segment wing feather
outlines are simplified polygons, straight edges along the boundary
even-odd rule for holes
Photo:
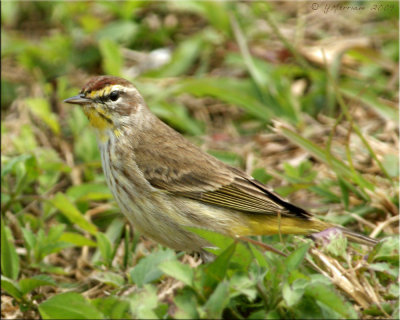
[[[175,195],[193,199],[214,205],[250,213],[292,216],[307,218],[311,216],[308,212],[285,201],[262,184],[242,171],[227,165],[201,150],[160,121],[157,125],[161,129],[156,136],[154,131],[150,131],[140,138],[141,143],[136,146],[134,151],[136,163],[146,179],[152,186],[169,192]],[[174,141],[173,145],[170,141]]]

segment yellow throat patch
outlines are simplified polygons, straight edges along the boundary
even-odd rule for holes
[[[108,140],[107,130],[112,130],[117,138],[121,136],[121,133],[119,129],[115,128],[114,124],[109,114],[106,113],[104,109],[100,106],[94,107],[88,106],[84,106],[83,110],[86,115],[87,116],[92,127],[94,127],[99,135],[100,139],[104,141]],[[101,90],[93,91],[88,93],[88,97],[94,100],[99,97],[106,96],[113,90],[121,86],[107,86]]]
[[[91,125],[95,128],[101,131],[105,129],[113,128],[113,124],[111,120],[106,116],[94,108],[90,107],[84,107],[84,112],[88,118]]]

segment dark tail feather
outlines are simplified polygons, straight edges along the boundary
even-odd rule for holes
[[[326,237],[330,234],[340,232],[347,238],[351,241],[361,244],[370,246],[374,246],[380,242],[375,239],[369,237],[349,230],[348,229],[315,219],[316,220],[311,220],[315,229],[320,231],[320,232],[312,234],[312,238]]]
[[[345,228],[339,228],[341,227],[337,228],[350,240],[357,243],[366,245],[370,246],[374,246],[380,242],[377,240],[364,235],[359,234],[355,232],[353,232]]]

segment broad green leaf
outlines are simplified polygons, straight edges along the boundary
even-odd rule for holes
[[[222,319],[222,313],[224,309],[227,305],[229,301],[229,283],[226,281],[221,281],[212,293],[204,306],[207,314],[207,318],[212,319]]]
[[[370,268],[369,269],[381,272],[387,275],[388,276],[393,278],[393,280],[397,279],[399,275],[399,271],[398,267],[395,267],[388,263],[384,262],[379,262],[377,263],[373,263],[368,266]]]
[[[356,312],[350,304],[350,303],[346,302],[330,287],[329,287],[324,283],[319,282],[315,282],[307,286],[305,290],[305,294],[328,307],[329,308],[339,314],[344,318],[349,319],[354,319],[358,318]]]
[[[67,242],[72,244],[76,246],[86,246],[95,247],[97,246],[96,242],[92,241],[92,240],[85,237],[80,234],[72,232],[65,232],[60,236],[59,240],[63,242]]]
[[[323,198],[325,198],[324,200],[329,202],[336,203],[340,203],[342,199],[340,196],[329,190],[333,187],[329,185],[327,185],[321,182],[319,186],[315,186],[315,185],[310,187],[310,190],[319,195]]]
[[[252,254],[256,260],[260,267],[268,268],[266,267],[268,267],[268,263],[267,263],[265,255],[263,255],[261,251],[252,244],[249,243],[248,245],[250,248]]]
[[[389,286],[388,293],[394,297],[398,298],[400,294],[400,290],[398,289],[400,289],[398,284],[397,284],[394,283]]]
[[[20,195],[22,193],[38,178],[39,174],[39,169],[37,163],[36,157],[29,155],[23,155],[13,158],[11,158],[10,163],[6,162],[5,168],[2,173],[4,177],[4,175],[11,172],[15,175],[16,179],[12,186],[8,186],[11,192],[16,195]]]
[[[390,176],[393,177],[393,178],[398,176],[399,174],[399,159],[398,155],[392,154],[385,154],[382,163],[385,168]]]
[[[44,275],[37,275],[29,278],[20,279],[19,284],[21,291],[24,295],[41,286],[50,285],[55,287],[56,283],[50,276]]]
[[[174,298],[174,302],[178,309],[174,315],[175,319],[201,319],[197,310],[198,306],[198,302],[197,297],[195,292],[187,287],[184,287]]]
[[[194,274],[193,269],[192,269],[187,265],[180,262],[176,260],[172,260],[163,262],[159,265],[159,269],[166,274],[177,279],[181,281],[187,285],[192,286],[193,284],[193,280]]]
[[[69,292],[56,295],[50,298],[43,302],[38,306],[40,314],[43,319],[104,319],[104,315],[98,310],[87,300],[80,294],[73,292]]]
[[[177,47],[174,51],[172,56],[170,62],[159,69],[148,72],[146,76],[161,78],[166,77],[175,77],[180,75],[186,72],[193,64],[200,54],[202,46],[204,45],[204,39],[201,35],[189,37],[185,40],[181,41]]]
[[[258,119],[266,121],[270,119],[273,115],[270,109],[259,101],[254,91],[251,87],[251,84],[245,81],[241,80],[225,78],[206,78],[196,79],[184,79],[174,89],[176,94],[181,93],[190,93],[196,96],[211,96],[241,108]]]
[[[109,271],[104,271],[106,272],[99,272],[93,275],[92,277],[103,283],[105,283],[113,286],[117,288],[119,288],[124,285],[125,281],[124,282],[124,277],[117,273]]]
[[[112,195],[109,189],[105,183],[85,183],[79,185],[73,186],[69,188],[66,193],[68,196],[76,201],[102,200],[112,199]]]
[[[77,225],[84,230],[94,235],[97,231],[97,227],[91,223],[87,221],[81,213],[67,197],[63,193],[58,192],[50,201],[65,217],[73,223]]]
[[[69,274],[65,269],[61,267],[57,267],[49,265],[47,265],[43,263],[39,263],[39,268],[40,272],[52,273],[53,274],[66,276]]]
[[[281,318],[280,314],[279,314],[278,310],[274,309],[276,310],[271,310],[264,316],[266,317],[261,319],[276,320],[280,320]]]
[[[215,29],[228,35],[230,34],[229,10],[228,10],[226,2],[215,1],[193,1],[197,2],[198,8],[202,11],[202,15],[209,21],[211,25],[213,25]]]
[[[218,253],[223,251],[234,242],[234,239],[216,232],[205,229],[190,227],[186,227],[184,228],[194,233],[207,240],[210,244],[210,248],[205,248],[209,251]]]
[[[231,261],[232,264],[236,264],[240,266],[241,268],[246,269],[247,269],[251,262],[252,262],[253,256],[247,244],[241,241],[237,241],[236,243],[235,254],[232,256]]]
[[[111,40],[116,42],[129,43],[133,41],[137,33],[138,27],[131,19],[128,20],[117,20],[113,22],[107,23],[105,27],[97,33],[97,37],[101,43],[102,42],[107,39],[107,40]],[[113,58],[112,54],[111,56],[106,58]],[[107,71],[109,70],[104,70]]]
[[[129,308],[129,301],[127,298],[114,295],[110,295],[112,296],[98,298],[91,301],[94,306],[105,316],[105,319],[129,319],[130,316],[128,312]]]
[[[39,244],[40,254],[40,260],[46,256],[50,254],[58,252],[65,248],[68,248],[73,246],[73,244],[65,242],[59,241],[54,242],[44,241],[42,243],[42,240]]]
[[[148,284],[138,291],[130,297],[130,309],[134,319],[156,319],[158,318],[154,310],[157,306],[158,300],[156,288]]]
[[[84,32],[90,34],[91,34],[101,28],[102,24],[100,17],[97,17],[89,13],[86,14],[79,17],[79,21],[81,25]]]
[[[382,302],[378,304],[374,303],[369,306],[369,307],[364,310],[363,309],[363,314],[369,316],[373,319],[383,318],[384,319],[400,319],[399,314],[399,303],[394,304],[389,302]],[[391,314],[391,317],[387,317],[388,314]]]
[[[54,242],[58,241],[62,234],[65,229],[65,225],[63,224],[59,224],[51,226],[47,234],[48,243],[49,242]]]
[[[103,259],[106,264],[111,264],[112,254],[112,246],[111,242],[108,237],[104,233],[98,232],[97,234],[96,232],[97,245]]]
[[[132,20],[133,13],[134,14],[136,14],[136,11],[146,7],[144,6],[148,5],[146,0],[139,0],[137,1],[117,2],[111,1],[107,1],[99,3],[101,6],[106,8],[107,12],[118,17],[117,21],[118,20],[128,20],[128,21]]]
[[[100,256],[105,257],[102,255],[109,251],[111,252],[107,253],[108,259],[104,262],[109,263],[114,258],[118,244],[121,240],[122,231],[124,230],[125,223],[124,219],[116,218],[108,225],[106,232],[104,234],[107,239],[100,239],[100,241],[104,240],[105,242],[109,242],[109,248],[101,254],[100,248],[96,251],[92,258],[92,262],[95,262],[99,260]],[[101,250],[103,250],[108,247],[106,247]],[[114,252],[112,249],[114,246]],[[107,243],[104,244],[107,246]]]
[[[88,124],[88,120],[81,108],[75,107],[69,112],[68,122],[68,126],[73,133],[75,139],[74,142],[74,153],[78,159],[82,161],[91,163],[92,162],[98,161],[100,168],[101,164],[99,158],[100,160],[100,152],[96,142],[96,137],[95,133]],[[64,97],[67,98],[68,96]]]
[[[270,319],[272,318],[267,318],[267,315],[265,310],[259,310],[254,312],[253,312],[246,318],[249,319]]]
[[[241,162],[241,157],[236,153],[227,151],[219,150],[208,150],[208,153],[212,155],[218,159],[229,165],[234,166],[240,166]]]
[[[157,279],[163,274],[161,270],[157,267],[163,262],[175,259],[175,256],[173,251],[169,249],[165,249],[167,250],[162,250],[154,252],[147,256],[141,259],[137,265],[132,269],[130,270],[130,274],[132,281],[140,287]]]
[[[28,250],[32,250],[35,249],[37,241],[35,234],[29,229],[27,228],[21,228],[24,239],[25,244]]]
[[[255,301],[257,294],[256,284],[257,282],[256,278],[250,277],[249,276],[247,267],[240,270],[244,271],[237,271],[233,274],[229,280],[229,284],[231,289],[230,297],[231,299],[235,297],[240,295],[244,295],[251,301]]]
[[[368,262],[386,261],[390,261],[398,264],[399,258],[399,235],[394,236],[386,237],[379,243],[375,247],[370,254],[368,258]]]
[[[198,121],[189,115],[187,109],[182,105],[178,103],[171,104],[165,101],[156,101],[150,104],[151,110],[159,117],[165,120],[169,124],[175,128],[184,132],[186,132],[192,135],[202,135],[204,132],[203,125]]]
[[[301,298],[302,298],[305,291],[306,286],[309,284],[309,281],[303,278],[299,278],[301,279],[296,279],[293,283],[289,284],[287,281],[283,286],[282,291],[282,295],[288,307],[291,307],[298,303]]]
[[[11,232],[4,224],[2,217],[1,219],[1,270],[2,274],[9,278],[14,280],[18,278],[20,267],[19,262],[19,258],[16,251],[13,241],[14,241],[12,237]]]
[[[4,163],[2,158],[1,174],[1,178],[13,171],[15,167],[18,163],[24,162],[30,158],[34,157],[33,156],[28,154],[21,154],[23,155],[18,155],[20,156],[13,157]]]
[[[117,76],[121,76],[121,72],[123,64],[123,59],[122,55],[120,51],[120,47],[117,45],[113,39],[105,38],[99,41],[99,46],[102,57],[102,65],[103,71],[107,74]]]
[[[18,284],[14,281],[11,279],[10,279],[2,274],[1,277],[1,289],[5,291],[10,295],[16,299],[18,300],[22,298],[23,294],[20,289]]]
[[[65,224],[57,224],[50,227],[47,235],[41,227],[35,235],[31,230],[27,228],[22,228],[22,230],[27,249],[29,250],[33,257],[36,262],[40,262],[44,257],[52,253],[58,252],[64,248],[71,247],[72,244],[65,242],[59,240],[65,227]]]
[[[235,251],[236,247],[236,243],[234,242],[228,247],[219,255],[217,257],[213,262],[208,264],[204,266],[203,271],[204,269],[203,277],[201,283],[204,292],[207,297],[214,289],[224,278],[228,269],[229,264],[232,257]]]
[[[117,219],[113,219],[113,220],[110,225],[109,225],[105,234],[107,235],[108,239],[110,239],[111,243],[114,243],[118,241],[121,237],[123,231],[126,224],[126,221],[122,218],[115,218]]]
[[[309,319],[335,319],[339,320],[341,319],[340,315],[335,312],[329,308],[322,304],[312,297],[305,295],[299,301],[295,306],[291,307],[291,310],[294,314],[293,318],[296,319],[304,319],[302,318]],[[279,316],[273,319],[281,319]]]
[[[264,184],[265,184],[270,180],[274,177],[273,176],[267,173],[265,169],[263,168],[258,168],[254,169],[251,175],[257,180]]]
[[[26,98],[26,103],[32,112],[47,124],[53,132],[54,133],[58,135],[60,133],[60,129],[58,120],[55,114],[51,112],[51,110],[50,105],[48,100],[44,98],[28,98],[27,100]]]
[[[169,311],[170,305],[166,303],[158,303],[157,307],[153,309],[154,313],[155,313],[157,318],[160,319],[165,319],[168,315],[169,317]]]
[[[304,245],[297,249],[287,257],[285,259],[285,263],[286,269],[288,273],[292,272],[293,270],[297,270],[302,262],[311,244],[309,243],[308,243]]]

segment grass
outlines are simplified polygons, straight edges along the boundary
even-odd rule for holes
[[[248,3],[201,1],[134,2],[2,2],[2,52],[1,105],[2,110],[1,203],[1,278],[3,318],[228,318],[242,319],[277,318],[399,318],[398,148],[398,3],[388,2],[377,10],[378,2],[364,3],[366,10],[341,12],[313,10],[308,2],[254,2]],[[215,245],[216,260],[202,265],[197,257],[163,247],[142,236],[126,223],[105,183],[95,137],[81,109],[63,104],[62,100],[76,94],[88,78],[96,74],[119,75],[134,81],[153,112],[203,149],[229,164],[242,168],[286,198],[313,212],[318,217],[382,240],[374,249],[352,244],[340,237],[324,243],[297,236],[266,236],[247,239],[233,239],[205,230],[191,229]]]

